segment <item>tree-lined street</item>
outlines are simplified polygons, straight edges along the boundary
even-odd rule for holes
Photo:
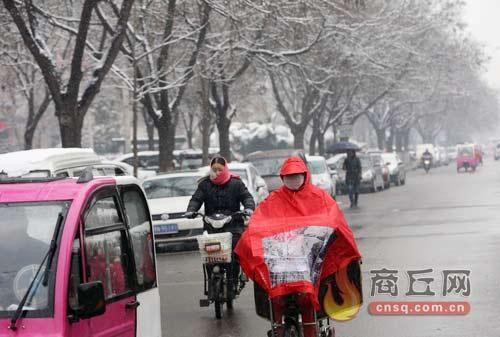
[[[500,163],[489,160],[474,174],[456,174],[454,164],[433,170],[427,175],[421,170],[409,173],[406,186],[394,187],[383,193],[361,194],[359,210],[346,210],[345,214],[354,232],[363,257],[363,272],[364,304],[358,317],[348,323],[336,323],[337,337],[380,337],[384,336],[417,337],[444,337],[494,336],[500,333],[496,318],[500,311],[497,305],[497,291],[500,275],[495,265],[500,243],[500,229],[497,224],[500,213]],[[165,336],[187,337],[191,336],[258,337],[265,336],[269,323],[255,315],[252,286],[248,286],[235,304],[235,310],[218,322],[214,317],[213,307],[199,308],[198,301],[202,296],[202,281],[201,264],[198,252],[161,253],[158,257],[158,268],[162,301],[163,332]],[[471,306],[471,313],[465,316],[402,316],[385,317],[368,315],[367,307],[370,302],[392,300],[388,295],[371,296],[371,270],[394,269],[399,271],[399,300],[410,301],[469,301]],[[449,295],[445,298],[441,294],[443,281],[442,270],[469,269],[471,294],[467,297]],[[408,289],[408,270],[434,269],[432,273],[418,276],[435,278],[430,286],[437,296],[404,296]],[[346,196],[340,196],[343,207],[347,204]]]

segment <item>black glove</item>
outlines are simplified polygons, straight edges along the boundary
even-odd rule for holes
[[[243,212],[243,213],[246,217],[250,217],[253,213],[253,210],[251,209],[245,209]]]
[[[195,216],[197,216],[195,212],[187,211],[184,215],[184,217],[188,218],[189,219],[193,219],[197,217]]]

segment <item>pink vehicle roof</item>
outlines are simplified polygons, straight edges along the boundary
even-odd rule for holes
[[[39,201],[62,200],[74,200],[78,195],[95,189],[95,187],[102,185],[115,183],[115,179],[108,177],[98,177],[86,183],[78,183],[76,179],[64,179],[45,182],[21,183],[0,183],[0,202],[20,202]]]

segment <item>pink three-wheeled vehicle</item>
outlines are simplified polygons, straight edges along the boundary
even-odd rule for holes
[[[159,292],[157,287],[154,248],[150,215],[144,193],[136,179],[131,177],[104,177],[96,178],[88,171],[79,178],[47,178],[13,179],[3,176],[0,181],[0,337],[33,337],[40,336],[61,337],[94,336],[157,337],[161,336]]]
[[[475,171],[477,167],[480,163],[482,159],[481,158],[478,147],[473,144],[467,144],[465,145],[458,145],[457,148],[457,159],[456,157],[457,172],[460,172],[460,170],[469,171],[467,170]]]

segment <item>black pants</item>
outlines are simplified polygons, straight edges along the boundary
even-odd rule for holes
[[[347,184],[349,196],[350,201],[351,205],[357,206],[359,194],[359,182],[355,181],[348,181]]]
[[[239,276],[240,272],[240,265],[236,255],[234,254],[234,250],[237,244],[241,237],[241,233],[233,233],[232,240],[232,249],[233,251],[231,265],[230,270],[228,274],[228,279],[232,279],[232,284],[236,286],[238,283]]]

